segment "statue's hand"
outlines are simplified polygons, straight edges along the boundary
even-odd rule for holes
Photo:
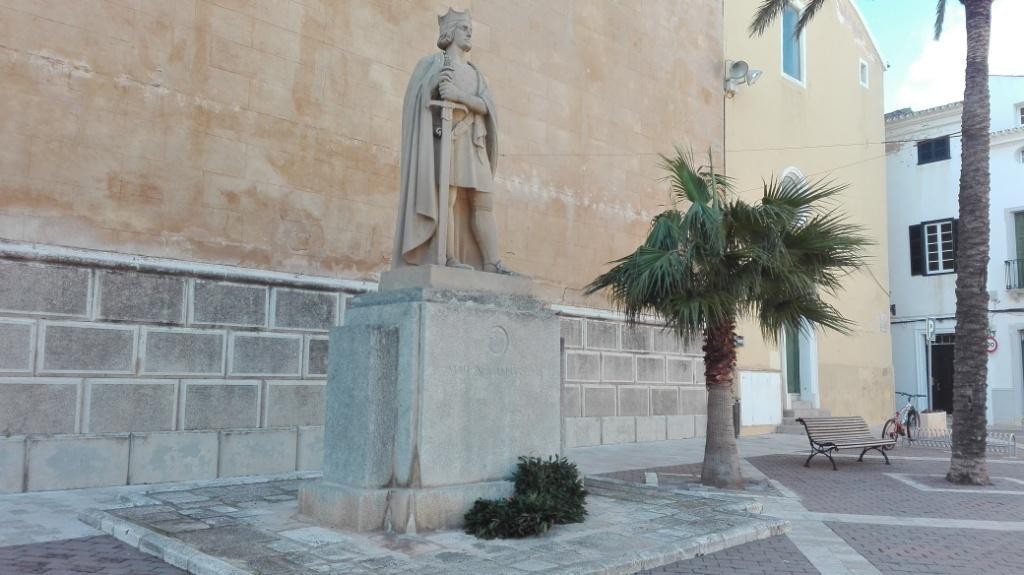
[[[443,79],[439,85],[439,90],[441,98],[448,101],[457,102],[463,102],[464,98],[464,93],[451,82]]]

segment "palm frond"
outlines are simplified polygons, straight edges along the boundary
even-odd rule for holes
[[[794,31],[794,36],[799,37],[818,11],[820,10],[823,5],[825,0],[811,0],[806,6],[801,14]]]
[[[707,328],[734,324],[739,317],[755,318],[768,341],[775,341],[783,327],[815,326],[847,333],[853,325],[820,295],[833,295],[841,289],[844,277],[864,264],[864,247],[870,244],[860,226],[849,222],[833,201],[846,187],[824,180],[772,180],[765,182],[761,200],[753,205],[728,195],[729,179],[715,172],[713,158],[705,166],[695,167],[691,155],[677,149],[675,156],[661,158],[674,194],[689,204],[663,212],[653,219],[645,241],[632,253],[612,263],[612,268],[584,288],[587,295],[606,289],[610,299],[632,322],[649,313],[663,319],[668,327],[684,337],[700,334]]]
[[[934,29],[934,40],[939,40],[943,29],[946,7],[946,0],[937,0],[936,7],[936,11]]]
[[[782,12],[789,0],[763,0],[761,4],[757,9],[748,31],[750,37],[763,35],[766,30]]]

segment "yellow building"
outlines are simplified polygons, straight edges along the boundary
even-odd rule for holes
[[[869,250],[869,267],[848,277],[844,290],[834,302],[842,313],[856,322],[855,334],[848,336],[821,331],[784,337],[777,347],[764,342],[756,325],[747,323],[739,331],[746,343],[739,351],[740,390],[746,434],[773,430],[785,411],[793,408],[796,416],[817,408],[838,415],[862,415],[870,423],[879,424],[890,415],[893,403],[889,319],[883,104],[883,75],[885,64],[853,0],[828,1],[798,40],[791,33],[800,11],[792,7],[761,36],[751,37],[747,31],[759,0],[731,0],[725,3],[725,60],[744,61],[761,73],[752,84],[737,83],[734,94],[725,100],[726,170],[745,200],[758,199],[764,179],[789,177],[826,178],[847,186],[839,206],[876,242]]]

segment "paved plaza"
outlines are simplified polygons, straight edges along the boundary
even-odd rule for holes
[[[792,523],[788,534],[745,544],[646,571],[650,574],[899,574],[906,573],[1000,575],[1024,572],[1024,553],[1019,545],[1024,535],[1024,459],[999,455],[989,463],[994,485],[982,488],[953,486],[942,481],[949,454],[939,449],[897,448],[888,467],[880,457],[867,456],[862,464],[853,457],[839,456],[837,472],[823,459],[803,468],[805,441],[801,436],[773,435],[739,440],[745,476],[753,480],[748,499],[764,505],[766,514]],[[168,486],[142,486],[0,496],[0,573],[178,574],[183,572],[76,520],[78,514],[88,509],[107,509],[162,497],[161,503],[169,508],[149,518],[188,536],[192,522],[218,520],[195,508],[191,519],[170,516],[169,511],[186,512],[200,501],[190,501],[184,490],[207,489],[206,494],[231,494],[214,482],[188,486],[176,485],[170,495],[159,496],[152,491],[168,491]],[[695,484],[704,442],[700,439],[573,449],[568,453],[588,476],[600,478],[592,483],[599,494],[611,484],[641,483],[645,492],[715,494]],[[259,487],[257,483],[240,491],[286,507],[297,482],[294,478]],[[236,534],[238,546],[258,547],[263,544],[249,532]],[[240,499],[230,512],[244,518],[246,502]],[[527,572],[541,563],[527,563],[509,573]],[[236,523],[223,507],[225,526]]]

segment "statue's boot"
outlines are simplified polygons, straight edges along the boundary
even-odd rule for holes
[[[450,267],[458,269],[472,270],[476,269],[470,265],[466,264],[455,258],[449,257],[446,262],[446,267]]]
[[[518,276],[519,274],[509,269],[499,260],[492,263],[485,263],[483,267],[483,271],[491,273],[495,273],[503,275]]]

